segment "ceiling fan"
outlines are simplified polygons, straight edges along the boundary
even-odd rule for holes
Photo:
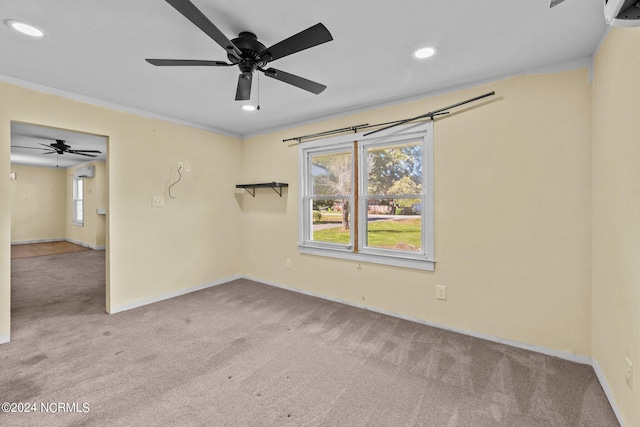
[[[62,155],[65,153],[73,154],[91,157],[99,157],[96,155],[87,153],[101,153],[101,151],[95,150],[80,150],[72,149],[71,146],[67,145],[64,140],[56,140],[55,143],[48,144],[38,143],[46,148],[31,147],[23,146],[11,146],[16,148],[37,149],[46,151],[42,154],[52,154],[57,153],[58,155]]]
[[[331,34],[323,24],[319,23],[300,32],[267,48],[259,42],[256,35],[250,32],[241,32],[237,38],[230,40],[189,0],[165,0],[173,7],[223,48],[227,53],[227,57],[230,62],[206,60],[154,59],[145,59],[151,64],[157,66],[207,66],[222,67],[238,65],[240,72],[236,92],[235,101],[244,101],[250,99],[253,76],[256,70],[267,76],[310,92],[315,94],[319,94],[326,89],[325,85],[273,68],[264,68],[268,63],[292,54],[333,40]]]

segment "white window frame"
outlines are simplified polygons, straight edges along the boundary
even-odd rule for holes
[[[73,216],[72,223],[77,226],[84,226],[84,180],[85,179],[73,176],[72,193],[72,199],[73,207],[72,205]],[[82,191],[78,191],[78,183],[82,181]]]
[[[364,262],[431,271],[435,270],[434,242],[433,121],[401,126],[367,136],[362,133],[349,134],[300,144],[299,153],[300,177],[299,184],[299,249],[300,253]],[[367,194],[366,150],[371,147],[392,145],[410,139],[414,141],[418,138],[422,138],[422,194],[410,198],[420,198],[422,202],[422,251],[417,253],[370,247],[366,246],[367,198],[375,198]],[[359,156],[358,175],[358,235],[351,234],[351,241],[349,245],[320,242],[311,240],[312,220],[312,202],[314,198],[311,194],[311,154],[327,154],[353,151],[354,141],[358,142],[357,147]],[[350,199],[350,206],[354,206],[356,184],[354,175]],[[358,252],[354,252],[354,239],[358,239]],[[355,218],[351,217],[352,225]]]

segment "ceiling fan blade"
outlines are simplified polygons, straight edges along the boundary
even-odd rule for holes
[[[550,0],[550,8],[552,8],[558,5],[564,1],[565,0]]]
[[[53,149],[52,145],[51,144],[47,144],[39,143],[39,145],[41,145],[47,148],[48,149]]]
[[[292,74],[279,70],[272,68],[266,70],[262,70],[266,76],[270,77],[308,91],[317,95],[324,91],[326,88],[326,86],[318,83]]]
[[[241,73],[239,76],[236,95],[235,100],[240,101],[249,100],[250,98],[252,82],[252,76],[248,76]]]
[[[66,152],[73,154],[85,156],[92,157],[98,157],[97,155],[87,154],[79,152],[72,150]]]
[[[101,151],[97,150],[73,150],[69,149],[71,150],[67,150],[68,152],[73,153],[101,153]]]
[[[230,66],[235,65],[221,61],[205,60],[190,60],[168,59],[146,59],[147,62],[153,65],[158,66]]]
[[[267,61],[273,61],[294,53],[334,40],[330,33],[322,23],[319,23],[292,36],[266,49],[259,53],[259,57],[267,59]]]
[[[165,0],[174,8],[205,33],[229,53],[230,53],[238,58],[241,56],[241,52],[215,25],[189,0]]]
[[[55,154],[53,153],[64,154],[62,153],[58,153],[57,151],[53,150],[54,151],[49,151],[42,153],[46,155],[47,154]]]
[[[44,150],[43,148],[35,147],[19,146],[11,146],[11,148],[16,148],[31,149]]]

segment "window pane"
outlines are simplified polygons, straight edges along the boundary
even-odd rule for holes
[[[368,194],[375,195],[422,194],[422,140],[414,142],[380,147],[373,147],[366,150],[368,185]]]
[[[372,199],[368,201],[367,220],[367,247],[404,251],[422,252],[422,208],[421,199]]]
[[[312,205],[313,211],[311,240],[320,242],[334,243],[348,245],[351,243],[351,218],[348,200],[342,199],[333,199],[329,200],[313,200]]]
[[[73,178],[73,221],[80,224],[83,223],[83,178]]]
[[[75,202],[75,216],[74,220],[78,222],[83,222],[83,202],[80,200]]]
[[[352,155],[349,151],[344,153],[320,154],[310,156],[310,168],[311,194],[315,195],[338,196],[336,195],[349,196],[351,193],[353,172],[352,161]]]
[[[77,192],[76,199],[79,200],[83,200],[83,179],[78,179],[76,180],[77,184]]]

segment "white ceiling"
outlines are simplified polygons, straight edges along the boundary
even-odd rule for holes
[[[91,161],[106,161],[107,137],[101,136],[25,123],[13,122],[11,126],[11,164],[17,164],[44,167],[55,167],[66,168]],[[70,153],[58,154],[46,153],[52,151],[46,147],[57,140],[62,140],[74,150],[98,150],[102,153],[91,153],[94,157],[89,157]]]
[[[605,31],[602,0],[568,0],[550,10],[548,0],[406,0],[396,1],[368,0],[280,1],[236,0],[191,0],[230,40],[242,31],[252,31],[267,47],[321,21],[328,28],[335,40],[269,63],[274,67],[329,86],[318,96],[261,75],[259,79],[260,111],[245,112],[234,99],[238,74],[237,67],[153,67],[144,58],[227,60],[223,49],[163,0],[2,0],[0,20],[17,19],[36,25],[47,33],[44,39],[31,39],[0,24],[0,79],[100,103],[242,137],[432,93],[592,56]],[[425,44],[438,48],[438,56],[422,61],[413,60],[412,51]]]

